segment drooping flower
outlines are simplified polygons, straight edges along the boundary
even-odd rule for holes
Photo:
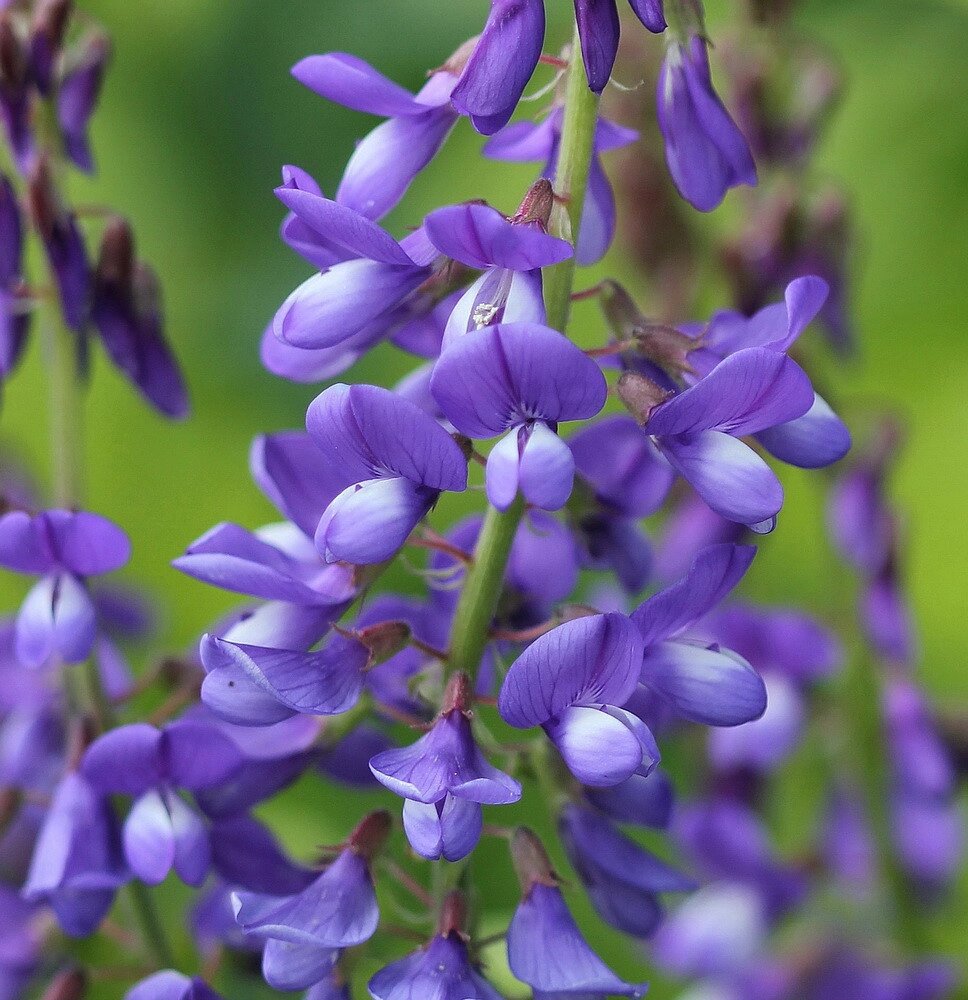
[[[712,85],[706,41],[695,33],[684,42],[673,41],[669,44],[659,77],[657,90],[658,120],[665,141],[666,159],[672,177],[681,195],[700,211],[710,211],[719,205],[730,188],[742,184],[755,185],[757,180],[755,165],[747,142],[723,105]]]
[[[604,256],[613,240],[616,223],[616,205],[611,185],[601,163],[601,155],[631,144],[638,138],[639,133],[599,117],[596,127],[587,193],[577,237],[575,254],[578,265],[587,266],[597,262]],[[511,162],[543,162],[541,177],[554,178],[557,168],[564,115],[563,107],[556,105],[541,123],[522,121],[509,125],[488,141],[483,150],[485,157]]]
[[[27,666],[40,666],[54,655],[67,663],[79,663],[87,658],[95,642],[97,626],[95,608],[85,582],[87,577],[113,571],[124,565],[130,556],[130,545],[124,532],[110,521],[96,514],[53,509],[33,516],[21,511],[12,511],[0,517],[0,565],[19,573],[42,575],[21,605],[17,618],[16,641],[18,658]]]
[[[164,336],[159,283],[152,269],[136,258],[133,233],[127,221],[119,217],[108,223],[102,238],[99,260],[94,273],[91,318],[112,361],[159,412],[172,418],[184,418],[188,412],[187,390],[177,361]]]
[[[314,533],[317,548],[327,562],[376,563],[390,557],[400,548],[443,491],[464,491],[467,480],[467,463],[459,447],[443,429],[415,405],[380,387],[336,384],[318,395],[307,411],[307,429],[327,461],[351,483],[327,507]]]
[[[541,268],[559,263],[571,257],[574,251],[568,242],[548,234],[545,229],[553,198],[550,184],[542,179],[531,188],[515,216],[508,218],[492,207],[478,202],[447,206],[429,214],[424,223],[427,236],[442,254],[470,268],[483,271],[482,275],[468,287],[453,308],[444,330],[443,343],[445,350],[470,331],[490,325],[545,322],[545,311],[542,290]]]
[[[382,847],[389,831],[390,819],[388,813],[374,813],[362,821],[333,861],[317,879],[299,893],[283,898],[240,892],[234,896],[236,919],[245,932],[260,934],[267,942],[263,957],[263,973],[268,983],[278,989],[304,989],[325,978],[337,959],[339,949],[356,946],[368,940],[377,928],[380,915],[368,864]]]
[[[86,937],[95,931],[112,905],[117,889],[130,879],[123,856],[120,831],[109,802],[99,796],[82,775],[71,772],[62,779],[55,792],[37,840],[23,894],[28,901],[46,903],[51,906],[63,931],[73,937]]]
[[[306,57],[293,67],[292,74],[298,81],[324,98],[354,110],[389,118],[358,144],[345,169],[334,200],[370,219],[379,220],[398,203],[417,174],[427,166],[442,146],[459,116],[451,104],[451,95],[458,77],[446,68],[433,72],[416,96],[391,81],[358,57],[342,52]]]
[[[23,309],[23,302],[19,293],[23,272],[23,223],[15,191],[8,177],[0,175],[0,381],[9,375],[19,361],[26,341],[31,316]]]
[[[557,878],[540,843],[531,831],[521,828],[515,832],[511,848],[522,891],[522,898],[509,925],[507,937],[508,963],[515,977],[530,986],[541,1000],[571,1000],[578,997],[599,999],[614,996],[638,998],[645,994],[648,985],[627,983],[614,974],[591,949],[576,925],[563,899]]]
[[[642,721],[623,708],[636,689],[642,664],[643,643],[635,625],[625,615],[611,613],[575,619],[547,632],[530,645],[509,668],[498,699],[499,714],[511,725],[521,729],[541,725],[574,775],[585,784],[593,787],[614,785],[637,773],[647,774],[658,763],[659,753],[651,733]]]
[[[403,816],[405,829],[412,846],[422,856],[456,861],[469,854],[481,833],[481,804],[509,804],[521,798],[521,788],[517,781],[492,766],[482,754],[473,737],[470,719],[472,692],[467,675],[457,674],[449,683],[441,711],[429,732],[410,747],[387,750],[370,760],[370,768],[379,782],[405,799]]]
[[[244,761],[235,744],[213,726],[180,720],[160,730],[143,722],[120,727],[101,736],[86,751],[81,768],[84,778],[101,794],[123,793],[135,798],[122,830],[125,855],[131,870],[147,884],[161,883],[173,868],[187,885],[201,885],[208,873],[212,857],[208,832],[202,819],[178,794],[178,790],[196,791],[217,786],[233,777]]]
[[[483,31],[475,42],[452,95],[453,105],[460,113],[468,116],[477,130],[484,134],[493,134],[507,124],[539,60],[545,36],[545,19],[544,0],[491,0],[491,9]]]
[[[434,370],[430,389],[447,418],[463,433],[476,439],[506,434],[488,456],[486,481],[489,500],[500,510],[506,510],[520,492],[529,503],[544,510],[557,510],[565,504],[572,489],[575,461],[567,445],[554,433],[559,421],[592,417],[604,406],[607,389],[601,370],[581,350],[557,332],[538,325],[517,323],[485,328],[464,336],[444,351]]]
[[[637,937],[647,937],[655,930],[662,918],[661,894],[687,892],[696,888],[695,882],[624,835],[607,818],[587,807],[569,803],[560,815],[558,826],[563,845],[596,910],[604,921],[622,932]]]
[[[641,665],[641,683],[645,693],[687,720],[713,726],[734,726],[762,716],[767,704],[765,685],[759,675],[739,654],[703,638],[703,632],[695,633],[693,627],[722,601],[737,584],[751,564],[756,550],[751,546],[715,545],[700,552],[687,575],[683,579],[650,597],[634,611],[630,619],[639,628],[644,647],[644,655]]]

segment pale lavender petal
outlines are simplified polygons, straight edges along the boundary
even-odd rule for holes
[[[705,431],[688,437],[669,438],[662,441],[663,452],[673,466],[690,484],[712,510],[724,518],[756,528],[764,522],[769,526],[782,507],[784,495],[782,485],[764,460],[739,439],[718,431]]]
[[[815,394],[813,404],[808,412],[795,420],[772,427],[760,432],[757,437],[761,444],[775,457],[796,467],[810,469],[826,467],[838,461],[846,455],[851,446],[851,436],[849,430],[821,396]]]
[[[642,664],[642,682],[672,705],[678,715],[690,721],[712,726],[735,726],[757,719],[764,714],[767,703],[766,688],[762,679],[748,663],[736,654],[728,651],[676,642],[662,642],[647,647]]]
[[[641,638],[634,624],[622,614],[611,613],[580,618],[561,625],[542,636],[529,646],[510,667],[499,696],[498,705],[501,715],[511,726],[526,728],[544,723],[576,704],[624,704],[635,689],[641,664],[642,650]]]
[[[508,509],[514,501],[518,491],[520,471],[519,438],[520,428],[508,433],[494,446],[488,456],[486,467],[486,491],[489,502],[499,510],[503,511]]]
[[[300,990],[312,986],[329,974],[340,956],[337,950],[319,947],[318,945],[286,941],[271,938],[266,943],[263,954],[262,971],[267,984],[275,989],[285,991]]]
[[[463,336],[482,327],[506,323],[523,323],[545,325],[546,315],[542,291],[541,271],[510,271],[502,269],[489,269],[467,288],[456,302],[446,321],[441,347],[446,351]]]
[[[479,839],[483,821],[480,803],[448,795],[441,802],[430,804],[420,803],[414,800],[405,800],[403,810],[403,825],[410,845],[416,853],[423,857],[434,860],[442,857],[451,862],[455,862],[464,858],[473,850]]]
[[[654,768],[659,758],[659,753],[652,736],[647,727],[634,716],[619,709],[601,710],[596,707],[575,706],[566,709],[551,721],[544,724],[545,731],[555,745],[569,769],[582,784],[591,787],[605,787],[621,783],[636,773],[646,774]]]
[[[201,817],[173,792],[169,792],[165,798],[171,819],[171,826],[175,849],[173,864],[174,869],[185,884],[196,887],[203,883],[208,873],[211,863],[211,850],[208,831]]]
[[[167,876],[175,861],[175,842],[171,816],[162,795],[153,789],[139,798],[133,805],[124,825],[123,836],[125,855],[134,873],[143,881],[150,885],[160,884]]]
[[[543,422],[539,421],[533,424],[521,450],[519,470],[519,482],[521,491],[528,503],[543,510],[554,511],[563,508],[572,492],[574,476],[574,458],[566,443]]]

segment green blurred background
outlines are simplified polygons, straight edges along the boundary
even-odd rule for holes
[[[257,526],[273,516],[247,476],[247,448],[256,432],[299,425],[313,389],[279,382],[260,369],[258,337],[277,304],[309,271],[275,236],[281,212],[271,193],[282,163],[297,163],[313,172],[327,192],[333,192],[353,144],[373,121],[326,104],[290,79],[289,66],[306,53],[342,49],[358,53],[404,84],[418,86],[426,67],[437,65],[484,20],[486,0],[167,0],[87,0],[81,5],[108,28],[115,42],[115,59],[93,130],[99,174],[72,189],[77,202],[106,203],[133,218],[143,256],[155,265],[164,282],[170,335],[185,366],[193,397],[193,417],[173,427],[149,413],[125,383],[99,357],[87,406],[87,505],[121,522],[136,542],[128,577],[149,589],[167,611],[157,648],[185,647],[232,599],[180,576],[167,563],[194,537],[221,519]],[[942,704],[968,704],[968,600],[966,596],[968,477],[968,337],[964,305],[968,288],[968,2],[964,0],[803,0],[799,23],[834,53],[848,77],[848,92],[819,153],[819,173],[842,178],[853,200],[862,241],[857,255],[855,304],[863,355],[835,380],[839,391],[899,410],[909,420],[910,438],[895,482],[907,515],[911,548],[907,569],[923,636],[923,680]],[[779,530],[764,541],[750,590],[767,601],[800,600],[831,619],[849,621],[844,575],[821,542],[820,477],[794,473]],[[532,172],[477,159],[478,138],[464,126],[387,224],[398,233],[436,204],[484,195],[510,211]],[[0,442],[47,478],[46,398],[39,346],[35,341],[25,364],[4,390]],[[965,887],[932,921],[932,940],[956,956],[968,931]],[[303,847],[342,835],[344,797],[315,809],[318,825],[287,828],[289,842]],[[379,351],[353,376],[387,383],[405,368],[388,352]],[[548,49],[566,38],[564,0],[554,0]],[[7,606],[19,591],[7,580],[0,585]],[[727,0],[708,0],[714,22]]]

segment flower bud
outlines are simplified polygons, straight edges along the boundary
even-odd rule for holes
[[[406,622],[400,621],[387,621],[366,627],[354,633],[353,637],[365,646],[369,652],[371,665],[385,661],[404,649],[408,644],[412,634],[410,626]]]
[[[464,938],[468,914],[467,900],[462,892],[456,890],[451,892],[446,896],[442,905],[438,923],[438,933],[442,936],[449,936],[452,932]]]
[[[461,672],[454,675],[450,680],[445,691],[440,714],[444,715],[456,711],[467,714],[473,702],[473,686],[467,674]]]
[[[119,289],[127,289],[132,285],[135,262],[135,248],[133,232],[127,220],[119,216],[115,216],[108,223],[103,234],[94,278],[99,285],[109,285]]]
[[[555,201],[554,191],[551,182],[545,178],[541,178],[534,183],[525,196],[511,221],[517,224],[538,223],[543,229],[547,229]]]
[[[54,977],[46,990],[42,995],[41,1000],[83,1000],[88,994],[88,977],[82,968],[73,968],[60,972]]]
[[[73,0],[41,0],[36,7],[32,24],[30,44],[32,65],[34,78],[41,93],[48,94],[52,87],[55,66],[63,44],[73,7]]]

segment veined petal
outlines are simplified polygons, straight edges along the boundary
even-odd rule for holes
[[[635,690],[641,663],[642,643],[638,630],[628,618],[621,614],[610,613],[585,617],[564,623],[539,638],[526,649],[511,666],[502,686],[498,702],[499,713],[513,727],[526,728],[544,723],[576,704],[624,704]]]

